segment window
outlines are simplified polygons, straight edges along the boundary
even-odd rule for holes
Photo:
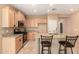
[[[56,33],[57,25],[57,20],[48,20],[48,33]]]

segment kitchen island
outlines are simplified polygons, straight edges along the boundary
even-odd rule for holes
[[[56,34],[58,35],[53,35],[52,43],[51,52],[53,54],[57,54],[58,52],[59,47],[59,43],[57,43],[61,40],[65,40],[66,35],[64,34]],[[38,34],[40,35],[36,35],[36,41],[35,39],[36,43],[37,51],[39,52],[36,52],[40,54],[41,52],[41,47],[40,40],[41,42],[41,37],[40,36],[42,35]],[[50,34],[45,34],[48,35]]]

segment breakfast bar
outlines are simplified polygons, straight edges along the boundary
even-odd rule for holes
[[[64,34],[60,34],[56,35],[53,35],[52,44],[51,51],[52,49],[51,53],[54,54],[58,53],[59,46],[58,42],[61,40],[65,40],[66,35]],[[37,37],[36,35],[36,41],[35,39],[36,43],[37,48],[38,46],[37,51],[39,52],[36,52],[40,54],[41,52],[41,44],[40,43],[41,39],[40,41],[41,38],[39,34]],[[48,35],[48,34],[47,33],[47,35]]]

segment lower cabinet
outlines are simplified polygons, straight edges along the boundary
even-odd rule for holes
[[[2,53],[5,54],[14,54],[18,52],[22,47],[22,45],[23,41],[22,36],[12,37],[14,36],[10,37],[3,37],[2,44]]]
[[[35,36],[37,32],[28,32],[27,35],[27,40],[31,41],[35,41]]]
[[[24,34],[23,42],[24,44],[27,40],[27,34],[28,33]]]
[[[21,49],[23,41],[22,37],[16,37],[15,41],[15,45],[16,53]]]

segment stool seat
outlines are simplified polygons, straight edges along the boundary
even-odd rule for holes
[[[75,46],[70,43],[71,42],[64,41],[59,41],[59,45],[60,44],[66,47],[73,47]]]

